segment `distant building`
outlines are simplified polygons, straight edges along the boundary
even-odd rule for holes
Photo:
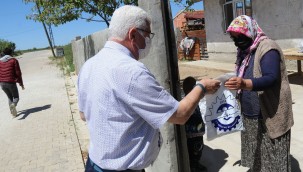
[[[196,11],[181,11],[175,16],[173,21],[175,30],[177,43],[178,47],[178,59],[196,60],[200,60],[201,58],[205,57],[206,41],[205,27],[204,12],[203,10],[200,10]],[[194,42],[194,44],[190,46],[191,48],[187,54],[184,49],[182,50],[181,46],[185,47],[190,43],[191,43]],[[186,41],[190,39],[194,40],[189,42],[188,43],[188,44],[184,45],[185,40]]]
[[[186,30],[200,30],[204,29],[205,24],[204,19],[204,11],[202,10],[198,10],[200,11],[194,11],[182,12],[182,11],[177,14],[174,18],[174,26],[175,28],[179,28],[181,31]]]

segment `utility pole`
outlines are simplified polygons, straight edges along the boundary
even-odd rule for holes
[[[177,100],[181,100],[179,75],[178,65],[175,36],[172,21],[173,21],[171,13],[170,2],[169,0],[160,0],[161,4],[161,8],[163,21],[165,45],[167,54],[169,78],[170,78],[170,91],[173,97]],[[180,125],[174,125],[175,137],[177,154],[178,168],[178,172],[190,172],[190,165],[189,158],[187,150],[186,135],[184,126]]]
[[[55,41],[54,40],[54,36],[53,36],[51,24],[48,24],[48,30],[50,38],[51,41],[54,48],[56,48]]]
[[[43,20],[42,22],[43,26],[48,40],[49,44],[50,45],[53,56],[56,57],[55,52],[54,54],[54,49],[49,35],[45,24]],[[40,7],[39,6],[37,2],[36,3],[36,4],[39,15],[41,15]]]

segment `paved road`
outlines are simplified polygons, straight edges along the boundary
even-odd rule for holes
[[[57,172],[84,171],[84,167],[79,144],[75,130],[74,124],[72,117],[64,78],[62,72],[55,64],[52,64],[50,59],[51,51],[46,50],[37,52],[27,53],[19,57],[18,56],[23,75],[25,90],[21,90],[19,86],[20,100],[17,108],[19,116],[13,119],[9,111],[6,95],[0,90],[0,114],[1,118],[0,123],[0,171],[7,172],[18,171],[27,172],[33,172],[52,171]]]

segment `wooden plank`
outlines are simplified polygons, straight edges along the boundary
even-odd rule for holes
[[[285,59],[292,60],[303,60],[303,55],[301,56],[290,55],[286,55],[284,54]]]
[[[302,59],[303,61],[303,53],[298,51],[300,50],[297,48],[291,48],[293,49],[289,49],[283,50],[284,58],[290,60],[297,60],[297,71],[299,75],[302,75],[301,62]]]
[[[283,50],[283,53],[286,59],[293,60],[303,60],[303,53],[299,52],[299,49],[297,48],[290,48],[292,49],[287,49]]]

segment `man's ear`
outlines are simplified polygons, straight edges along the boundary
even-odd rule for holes
[[[136,33],[136,31],[137,33],[136,28],[133,28],[129,30],[128,36],[130,40],[131,40],[135,39]]]

